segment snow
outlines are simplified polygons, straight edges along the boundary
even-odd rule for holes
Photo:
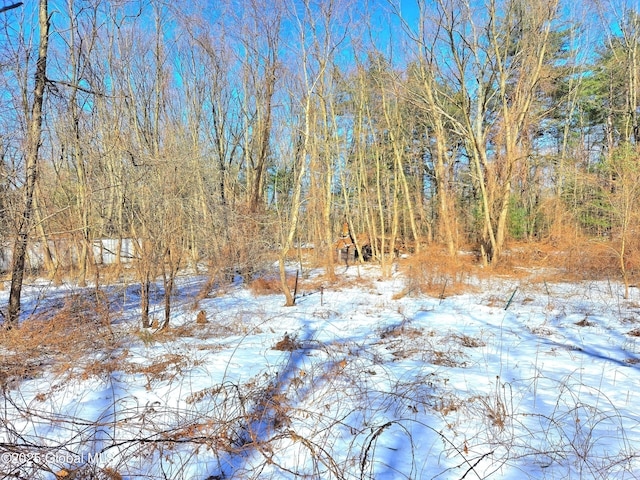
[[[310,272],[312,289],[303,289],[295,307],[284,307],[283,295],[257,295],[238,284],[194,304],[197,291],[206,279],[192,275],[179,278],[170,333],[140,332],[136,288],[116,285],[107,290],[115,310],[112,331],[130,339],[112,351],[86,352],[86,363],[115,364],[119,367],[88,372],[85,365],[70,365],[66,374],[52,368],[4,387],[0,412],[0,471],[30,478],[64,478],[64,473],[83,472],[81,478],[164,478],[183,479],[247,478],[338,478],[411,479],[494,478],[499,479],[640,478],[640,417],[633,398],[640,387],[640,336],[632,334],[640,327],[640,293],[634,289],[630,300],[622,299],[622,286],[610,280],[552,284],[502,278],[472,279],[467,292],[442,299],[419,295],[398,296],[408,285],[401,271],[384,280],[375,266],[340,269],[338,285],[325,282],[322,296],[318,290],[318,272]],[[81,289],[38,284],[26,289],[27,304],[43,311]],[[194,321],[199,310],[206,311],[208,323],[199,326]],[[162,315],[162,298],[156,290],[155,316]],[[0,292],[0,303],[6,301],[8,292]],[[10,345],[2,345],[4,354],[12,351]]]

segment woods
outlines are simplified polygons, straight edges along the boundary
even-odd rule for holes
[[[312,0],[189,2],[44,1],[0,4],[0,264],[11,284],[11,299],[3,318],[10,325],[18,319],[23,274],[41,270],[53,279],[68,276],[81,285],[108,273],[118,277],[131,259],[122,258],[122,244],[132,242],[133,269],[141,289],[142,325],[149,326],[149,284],[163,278],[166,301],[164,325],[169,325],[174,278],[181,267],[207,272],[213,285],[231,281],[238,275],[247,281],[271,268],[277,258],[287,305],[295,302],[287,285],[285,264],[296,247],[309,246],[329,277],[335,274],[334,244],[346,219],[352,232],[367,234],[375,258],[387,274],[398,247],[414,252],[441,245],[452,258],[462,249],[473,251],[486,266],[500,264],[511,241],[562,244],[583,237],[608,244],[616,253],[616,268],[627,285],[637,245],[638,214],[638,96],[640,17],[630,1],[566,2],[562,0],[484,0],[390,1]],[[102,266],[96,248],[105,238],[117,242],[112,266]]]

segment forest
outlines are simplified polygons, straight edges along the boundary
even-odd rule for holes
[[[627,0],[0,0],[0,480],[443,479],[640,480],[640,417],[636,402],[640,373],[640,2]]]
[[[510,245],[544,245],[547,250],[588,249],[597,244],[607,260],[597,265],[629,285],[637,268],[640,189],[639,138],[640,16],[634,2],[541,0],[371,0],[238,0],[183,2],[155,0],[55,0],[20,3],[4,0],[0,12],[0,263],[11,292],[3,321],[11,326],[20,315],[20,290],[26,275],[41,274],[56,282],[70,277],[81,286],[132,270],[142,286],[142,324],[148,327],[149,285],[160,278],[169,293],[179,269],[205,270],[215,285],[240,277],[249,282],[278,260],[287,304],[294,303],[284,264],[304,247],[332,278],[339,261],[334,252],[343,224],[370,244],[372,257],[387,273],[396,253],[418,254],[437,247],[454,259],[462,251],[474,253],[479,264],[492,269],[508,261]]]

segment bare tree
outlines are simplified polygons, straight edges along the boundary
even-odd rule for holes
[[[92,189],[95,179],[92,170],[99,157],[91,150],[93,144],[89,140],[89,129],[87,112],[95,101],[96,92],[92,90],[90,73],[92,66],[92,51],[98,39],[98,15],[97,8],[90,9],[76,4],[75,0],[67,0],[66,11],[68,26],[61,35],[64,39],[62,50],[56,57],[62,59],[63,64],[57,66],[57,74],[63,77],[53,79],[60,99],[57,131],[61,157],[68,157],[68,162],[77,180],[70,187],[71,197],[76,199],[77,226],[74,230],[78,232],[77,239],[79,275],[77,283],[81,286],[86,286],[87,276],[96,263],[93,255],[92,202]]]
[[[7,326],[10,327],[18,321],[21,304],[21,295],[25,269],[25,263],[29,233],[32,227],[33,202],[36,184],[39,153],[41,142],[44,100],[47,77],[47,59],[49,35],[49,16],[47,0],[39,0],[38,18],[39,34],[38,61],[36,65],[35,80],[31,110],[28,120],[28,126],[25,163],[24,203],[18,223],[18,227],[13,252],[11,285],[7,315]]]
[[[441,53],[438,49],[438,31],[445,23],[444,12],[435,10],[430,12],[427,2],[419,1],[417,27],[410,24],[402,15],[402,10],[399,4],[392,4],[394,12],[401,21],[410,43],[415,49],[416,65],[413,69],[409,66],[409,79],[407,83],[407,95],[410,103],[416,111],[421,113],[425,123],[418,126],[424,129],[425,147],[430,153],[432,163],[437,209],[437,237],[446,244],[449,255],[454,256],[457,251],[456,231],[457,219],[455,204],[455,192],[451,189],[454,182],[452,172],[455,159],[452,154],[456,149],[451,146],[453,134],[450,130],[450,123],[447,117],[449,88],[444,83],[439,61]]]
[[[316,11],[306,19],[309,32],[309,57],[314,59],[312,67],[317,74],[317,84],[313,95],[317,102],[312,111],[311,121],[314,131],[310,144],[309,161],[310,178],[309,183],[309,200],[307,222],[317,258],[323,265],[328,278],[334,278],[334,217],[335,205],[333,195],[335,183],[335,169],[345,155],[345,135],[343,131],[346,124],[340,103],[342,91],[340,68],[337,61],[338,49],[345,48],[352,24],[339,14],[350,9],[349,3],[335,1],[311,5]],[[343,219],[338,217],[338,223]]]
[[[252,182],[251,189],[250,210],[255,213],[262,201],[264,182],[270,151],[275,89],[278,78],[280,33],[282,17],[282,11],[281,1],[269,4],[253,0],[249,3],[247,24],[253,28],[243,31],[243,43],[246,52],[245,63],[246,73],[249,85],[254,91],[255,103],[254,108],[255,120],[252,130],[254,131],[248,153],[250,172],[249,178]]]
[[[292,7],[291,13],[297,28],[299,46],[301,50],[298,58],[301,78],[297,83],[301,91],[292,90],[289,94],[296,112],[297,120],[292,138],[293,146],[291,150],[295,177],[289,212],[287,218],[283,218],[283,225],[281,242],[282,246],[279,254],[279,268],[281,284],[285,297],[285,306],[294,306],[295,299],[287,282],[286,271],[285,267],[288,253],[294,242],[300,218],[302,202],[303,186],[303,180],[306,174],[308,156],[311,152],[312,142],[312,136],[315,132],[314,113],[317,107],[314,100],[321,80],[326,72],[327,60],[326,56],[316,57],[310,52],[309,43],[313,44],[318,38],[318,26],[313,22],[309,23],[311,18],[314,5],[310,2],[304,1],[302,13],[296,11],[296,6]]]
[[[551,56],[550,40],[553,22],[557,14],[558,0],[543,0],[525,3],[520,0],[489,0],[482,16],[477,17],[473,6],[466,2],[455,0],[438,0],[440,22],[438,35],[448,50],[448,55],[454,68],[445,78],[455,87],[448,99],[456,106],[457,113],[449,114],[449,119],[456,124],[466,142],[466,148],[471,159],[480,196],[483,215],[482,250],[485,261],[497,261],[504,247],[509,208],[514,177],[519,164],[527,161],[530,146],[527,137],[533,119],[532,113],[543,68]]]
[[[637,147],[628,143],[614,149],[604,163],[604,172],[609,180],[604,184],[604,188],[599,185],[600,179],[596,179],[595,188],[602,188],[606,201],[605,208],[611,212],[613,232],[618,238],[618,244],[616,248],[620,271],[625,289],[624,298],[629,299],[629,273],[627,265],[630,245],[634,244],[633,239],[633,233],[638,227],[640,199],[640,154]]]

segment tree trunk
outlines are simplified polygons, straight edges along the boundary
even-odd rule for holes
[[[286,257],[292,245],[296,230],[299,218],[301,202],[302,183],[305,172],[305,154],[300,154],[299,163],[299,171],[294,188],[294,192],[291,205],[291,215],[289,221],[289,230],[285,239],[283,247],[279,257],[279,267],[281,284],[285,298],[285,306],[293,306],[295,303],[295,299],[288,285],[286,278],[285,265]],[[306,147],[307,141],[305,138],[305,145],[302,150],[306,153]],[[309,133],[307,129],[305,136]]]
[[[623,231],[621,241],[621,245],[619,254],[619,258],[620,268],[625,290],[624,291],[624,299],[627,300],[629,299],[629,282],[628,273],[626,267],[625,255],[626,251],[626,233],[623,228]]]
[[[37,167],[42,128],[43,106],[46,82],[46,69],[49,29],[48,0],[40,0],[38,17],[40,32],[38,57],[35,76],[35,82],[33,102],[28,126],[27,139],[25,193],[25,201],[21,217],[19,221],[13,253],[11,286],[7,316],[7,324],[9,328],[19,320],[21,304],[21,294],[24,274],[29,232],[31,228],[31,222],[34,194],[37,175]]]
[[[162,327],[163,330],[168,329],[170,321],[171,309],[171,296],[173,291],[175,279],[175,275],[173,270],[171,267],[169,272],[163,270],[164,295],[165,305],[164,319]]]
[[[295,299],[287,283],[285,267],[286,258],[293,242],[298,223],[300,213],[302,190],[302,185],[305,173],[306,165],[306,158],[309,147],[311,103],[311,92],[308,91],[305,106],[305,123],[303,135],[303,142],[300,151],[296,152],[298,165],[298,173],[295,182],[291,206],[291,212],[289,220],[288,231],[284,239],[282,248],[279,258],[279,268],[281,285],[285,298],[285,306],[293,306],[295,303]]]
[[[149,297],[150,293],[150,276],[148,270],[143,277],[140,285],[141,287],[141,310],[142,328],[149,328],[150,326],[149,313],[150,301]]]

